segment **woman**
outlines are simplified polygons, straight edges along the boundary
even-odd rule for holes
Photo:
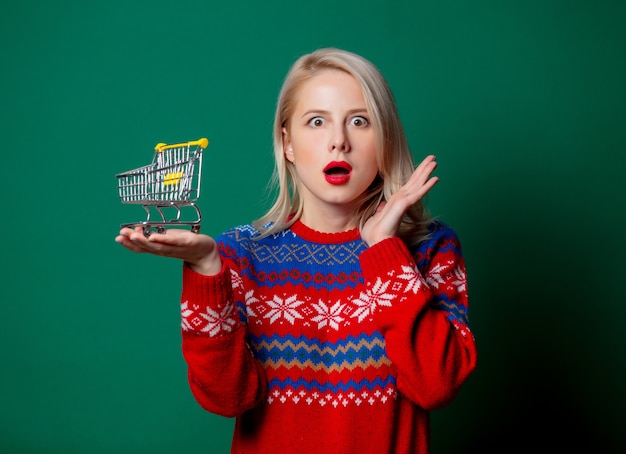
[[[279,96],[274,125],[275,177],[280,192],[273,207],[255,223],[236,227],[214,238],[175,228],[146,238],[140,229],[123,228],[116,240],[130,250],[179,258],[184,261],[181,305],[183,348],[191,391],[200,405],[210,412],[236,418],[232,453],[331,453],[427,453],[429,448],[429,412],[450,403],[476,365],[476,345],[467,323],[468,308],[465,265],[457,235],[448,225],[428,217],[422,199],[437,182],[435,156],[427,156],[415,169],[392,93],[382,75],[368,60],[347,51],[328,48],[300,57],[288,72]]]

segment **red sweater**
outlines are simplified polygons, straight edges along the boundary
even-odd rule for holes
[[[465,265],[456,233],[441,222],[432,223],[430,238],[411,251],[399,238],[390,238],[368,248],[356,230],[334,234],[319,233],[296,221],[292,228],[259,241],[251,239],[256,232],[252,226],[239,226],[217,237],[223,268],[217,276],[201,276],[184,265],[182,296],[182,346],[192,393],[202,407],[215,414],[237,418],[232,443],[232,453],[394,453],[423,454],[429,451],[429,411],[450,403],[476,364],[476,342],[467,325],[468,307]]]

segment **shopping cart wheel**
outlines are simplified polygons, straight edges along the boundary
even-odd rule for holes
[[[200,225],[192,225],[191,230],[194,233],[199,233],[200,229]]]
[[[158,226],[157,229],[157,233],[162,234],[163,232],[164,234],[166,230],[165,227],[161,226]]]
[[[149,237],[151,235],[152,231],[150,226],[144,226],[143,228],[143,232],[145,237]]]

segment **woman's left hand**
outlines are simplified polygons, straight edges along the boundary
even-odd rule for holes
[[[440,179],[435,176],[431,176],[437,165],[434,155],[429,155],[423,160],[415,170],[405,185],[398,191],[391,196],[389,200],[381,202],[373,216],[366,221],[361,232],[362,239],[370,246],[385,239],[396,236],[403,216],[407,209],[421,199]]]

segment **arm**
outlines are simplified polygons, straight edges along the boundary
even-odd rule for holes
[[[192,393],[199,404],[208,411],[224,416],[235,416],[255,406],[265,396],[267,384],[262,365],[254,358],[247,343],[247,329],[237,313],[229,267],[225,264],[219,274],[214,276],[206,276],[198,274],[185,264],[183,271],[183,283],[181,303],[182,329],[182,345],[183,355],[188,366],[188,379]]]
[[[390,238],[382,241],[364,251],[360,258],[365,280],[377,307],[376,320],[385,338],[386,351],[396,370],[398,388],[404,395],[425,409],[436,409],[450,403],[462,385],[475,368],[477,356],[475,340],[467,324],[467,313],[468,309],[465,266],[457,236],[450,228],[433,232],[433,239],[425,242],[417,252],[418,264],[400,238]]]
[[[224,416],[235,416],[257,404],[265,396],[266,380],[262,366],[252,355],[247,343],[247,331],[245,323],[239,319],[235,305],[243,291],[240,287],[234,293],[231,279],[236,278],[237,262],[234,252],[223,258],[219,255],[217,242],[209,236],[180,229],[173,229],[161,234],[155,233],[146,238],[141,229],[123,228],[115,240],[123,246],[136,253],[147,253],[184,260],[181,306],[183,355],[188,365],[188,379],[192,393],[200,405],[208,411]]]

